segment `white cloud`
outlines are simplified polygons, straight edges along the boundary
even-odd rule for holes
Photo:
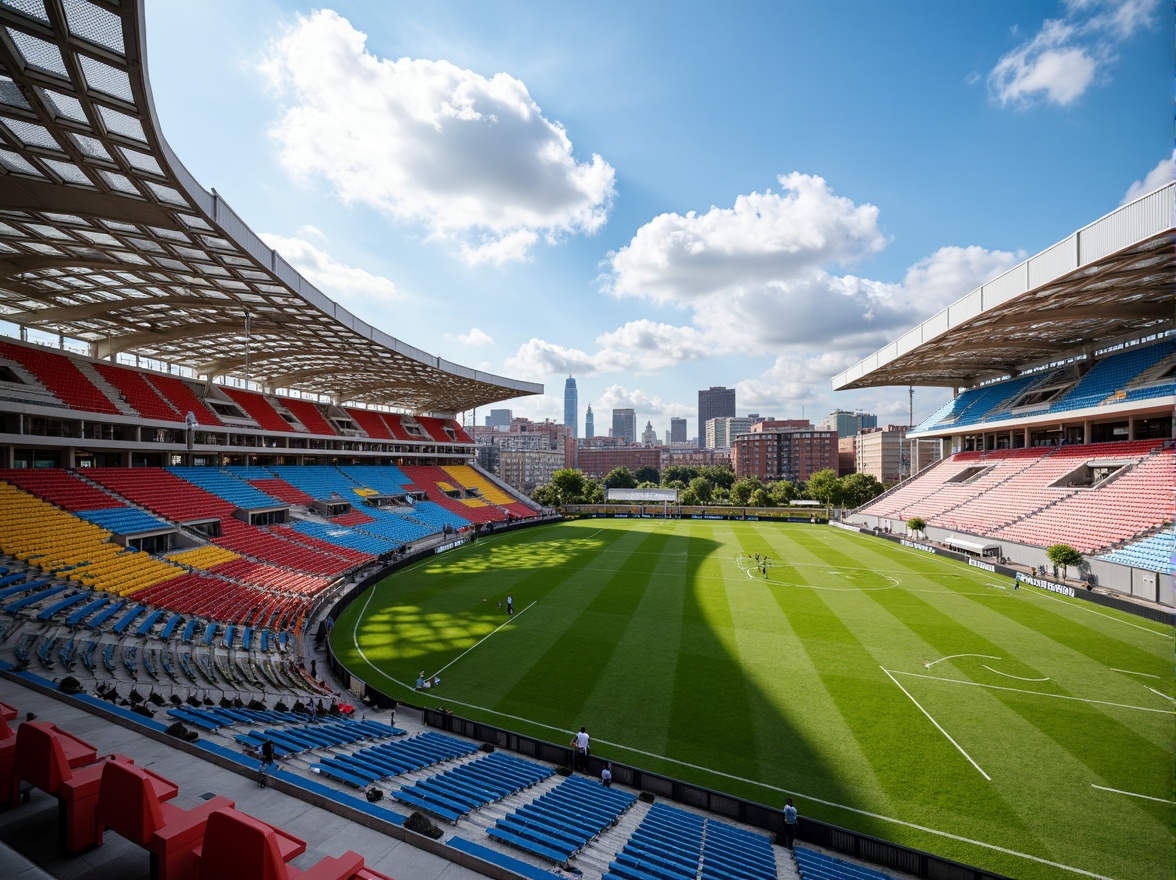
[[[521,345],[515,356],[507,359],[504,365],[507,375],[524,377],[529,381],[537,381],[531,378],[555,374],[587,375],[594,372],[593,356],[585,352],[535,338]]]
[[[640,298],[689,310],[699,336],[691,337],[662,325],[658,335],[679,343],[664,358],[688,360],[714,353],[740,352],[755,355],[775,355],[785,345],[810,349],[833,346],[864,352],[884,344],[895,330],[910,326],[1012,265],[1016,255],[977,248],[946,247],[912,266],[901,285],[830,272],[831,267],[880,250],[887,242],[879,226],[877,208],[834,195],[823,179],[794,173],[779,178],[785,192],[739,196],[733,209],[713,208],[704,215],[663,214],[643,226],[628,244],[612,255],[607,287],[617,296]],[[619,331],[599,339],[607,353],[616,350]]]
[[[469,332],[458,336],[456,341],[465,346],[484,346],[493,344],[493,339],[486,333],[478,328],[471,328]]]
[[[1152,192],[1176,179],[1176,152],[1174,155],[1162,160],[1141,180],[1137,180],[1129,187],[1120,204],[1124,205]]]
[[[324,293],[343,304],[358,302],[386,302],[400,297],[392,281],[359,268],[339,263],[323,251],[303,239],[263,233],[259,236],[267,245],[275,250],[300,273]]]
[[[989,74],[988,81],[991,94],[1002,106],[1028,107],[1040,99],[1063,107],[1073,104],[1117,59],[1117,47],[1140,29],[1151,25],[1158,0],[1068,0],[1064,17],[1045,20],[1039,32],[1001,57]]]
[[[639,389],[629,389],[615,383],[607,388],[594,408],[596,416],[597,434],[607,434],[607,428],[611,423],[612,410],[618,408],[633,408],[639,419],[649,419],[653,417],[682,417],[695,412],[688,407],[679,404],[667,402],[656,396],[651,397]]]
[[[851,200],[833,194],[822,177],[794,173],[777,178],[783,189],[779,195],[769,191],[738,196],[732,208],[713,207],[704,214],[660,214],[640,229],[630,243],[611,255],[612,289],[616,295],[641,297],[660,304],[684,304],[730,287],[733,269],[743,283],[765,283],[815,267],[848,263],[885,247],[886,239],[877,226],[878,209],[871,205],[854,205]]]
[[[395,218],[424,223],[436,237],[464,237],[461,252],[469,262],[498,264],[523,259],[540,236],[553,242],[568,234],[595,232],[605,223],[614,193],[614,169],[597,154],[584,163],[575,160],[571,141],[561,124],[546,119],[522,82],[503,72],[487,78],[443,60],[381,59],[366,50],[366,36],[333,11],[323,9],[302,17],[274,44],[264,69],[287,103],[273,133],[283,165],[297,177],[325,179],[344,200],[370,205]]]

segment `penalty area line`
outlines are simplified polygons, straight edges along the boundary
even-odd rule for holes
[[[1091,787],[1103,791],[1120,794],[1132,797],[1139,798],[1166,804],[1176,804],[1176,801],[1116,789],[1091,783]]]
[[[987,781],[991,781],[991,777],[984,771],[959,744],[930,714],[890,673],[890,671],[880,666],[882,670],[892,681],[914,704],[948,740]]]
[[[503,628],[523,614],[537,603],[537,600],[532,602],[516,614],[509,616],[507,620],[493,630],[457,657],[440,669],[436,671],[432,676],[435,677],[456,663],[461,659]]]

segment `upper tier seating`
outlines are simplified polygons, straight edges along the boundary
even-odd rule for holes
[[[454,522],[455,527],[460,528],[472,522],[480,523],[506,520],[505,512],[497,508],[483,504],[467,504],[461,499],[451,498],[446,492],[459,487],[454,486],[448,473],[440,467],[430,466],[405,466],[402,470],[412,483],[427,493],[429,501],[465,522]],[[423,512],[422,518],[435,516],[435,513]],[[418,504],[418,510],[423,506]]]
[[[221,421],[202,401],[183,380],[172,376],[152,373],[146,375],[147,381],[185,418],[190,411],[200,425],[223,425]]]
[[[270,476],[268,471],[255,467],[249,468],[238,466],[222,468],[227,472],[245,481],[258,490],[280,501],[294,505],[308,506],[315,500],[312,496],[281,479]]]
[[[371,439],[394,439],[388,425],[380,418],[380,412],[358,408],[344,408],[353,420]]]
[[[445,420],[432,417],[416,416],[415,420],[431,438],[439,442],[449,444],[458,442],[456,433],[454,429],[452,420]]]
[[[262,429],[280,432],[293,432],[294,428],[283,418],[266,397],[260,394],[229,386],[220,386],[220,390],[228,396],[242,408]]]
[[[18,363],[28,370],[51,392],[69,408],[87,412],[120,415],[120,410],[79,368],[71,358],[38,346],[26,347],[0,340],[0,355]]]
[[[126,367],[95,361],[94,367],[104,379],[117,389],[125,402],[130,406],[143,418],[173,422],[184,420],[185,414],[179,412],[164,399],[145,379],[142,373]]]
[[[294,398],[282,398],[282,402],[286,407],[312,434],[333,435],[337,433],[320,412],[317,406],[312,401]]]
[[[1036,404],[1016,405],[1027,392],[1065,383],[1067,375],[1073,383],[1074,365],[1012,379],[964,392],[919,425],[917,430],[922,431],[941,426],[957,426],[982,423],[989,424],[1014,418],[1030,410],[1035,415],[1067,412],[1109,403],[1126,403],[1174,394],[1176,387],[1171,379],[1161,380],[1157,375],[1176,355],[1176,337],[1169,338],[1130,347],[1104,356],[1094,363],[1074,385],[1053,399]]]

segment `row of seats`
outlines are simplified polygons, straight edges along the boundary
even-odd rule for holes
[[[476,745],[432,731],[427,731],[409,739],[358,750],[353,753],[324,757],[312,767],[313,771],[351,785],[363,788],[379,780],[418,770],[446,760],[452,760],[476,751]]]
[[[1100,358],[1079,378],[1078,368],[1072,365],[1032,375],[1018,377],[962,393],[918,426],[919,431],[976,424],[990,424],[1013,419],[1024,413],[1031,406],[1033,415],[1060,413],[1112,403],[1129,403],[1173,394],[1173,383],[1162,375],[1176,356],[1176,338],[1169,338],[1132,347]],[[1068,382],[1073,384],[1038,406],[1017,404],[1038,389],[1043,394]]]
[[[487,830],[488,835],[500,841],[562,864],[618,819],[637,799],[632,793],[604,787],[583,777],[574,775],[568,777],[555,788],[502,818]]]
[[[688,880],[700,877],[704,880],[776,880],[776,864],[771,840],[766,836],[657,802],[653,805],[609,867],[604,877],[619,880]]]
[[[403,787],[393,795],[396,799],[410,806],[425,810],[454,822],[478,808],[523,790],[551,776],[554,772],[550,767],[500,752],[496,752],[475,761],[463,764],[452,770],[433,775],[410,786]]]
[[[224,422],[212,411],[188,381],[171,375],[140,371],[127,366],[74,357],[35,345],[20,345],[0,339],[0,356],[25,369],[66,407],[83,412],[119,415],[123,412],[99,385],[105,383],[124,403],[126,411],[154,421],[183,422],[191,412],[201,426],[224,426]],[[371,438],[420,442],[427,441],[473,445],[474,441],[456,420],[378,412],[374,410],[346,408],[347,415]],[[219,390],[232,400],[263,430],[290,434],[296,430],[266,395],[229,386],[219,386]],[[312,434],[336,437],[337,432],[316,404],[305,399],[273,397]]]
[[[221,880],[228,877],[248,877],[263,880],[310,878],[317,880],[389,880],[365,867],[363,856],[350,851],[339,857],[326,857],[304,872],[286,864],[306,851],[305,841],[235,809],[235,801],[215,795],[188,811],[168,803],[179,794],[178,786],[158,773],[135,765],[133,758],[118,754],[99,756],[95,747],[51,722],[26,721],[13,732],[7,723],[15,717],[15,709],[0,703],[0,796],[4,806],[16,806],[22,781],[58,799],[60,840],[67,853],[78,854],[103,844],[104,831],[111,830],[150,853],[151,875],[159,880]]]
[[[861,509],[862,513],[906,521],[916,515],[935,527],[1044,546],[1056,543],[1060,536],[1084,553],[1130,540],[1171,520],[1173,450],[1159,441],[1150,440],[976,453],[960,453],[931,468]],[[1053,485],[1068,474],[1087,465],[1094,467],[1101,465],[1125,464],[1130,468],[1095,488]]]
[[[1163,531],[1126,546],[1100,556],[1099,558],[1115,563],[1158,572],[1165,575],[1171,575],[1176,569],[1176,531],[1169,527]]]

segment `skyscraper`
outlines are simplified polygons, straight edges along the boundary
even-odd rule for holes
[[[721,386],[713,386],[708,390],[699,390],[698,395],[698,430],[697,443],[700,448],[705,448],[706,442],[706,422],[711,419],[725,417],[734,417],[736,413],[736,394],[735,389]]]
[[[591,437],[595,436],[594,417],[590,402],[587,407],[585,421],[585,437]]]
[[[569,376],[565,382],[564,401],[564,424],[571,428],[573,438],[578,438],[578,396],[575,378]]]
[[[636,417],[635,410],[631,408],[613,409],[612,437],[624,438],[626,443],[631,444],[635,443],[637,435],[636,428]]]
[[[687,436],[687,423],[685,418],[670,417],[670,430],[668,440],[671,443],[686,443],[688,439]]]
[[[837,410],[827,416],[825,423],[831,428],[838,432],[839,437],[852,437],[863,430],[877,428],[877,415],[860,411],[852,412]]]

